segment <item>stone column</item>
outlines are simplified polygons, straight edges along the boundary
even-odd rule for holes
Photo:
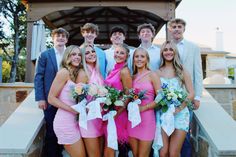
[[[233,119],[236,120],[236,101],[235,99],[232,103],[233,115]]]
[[[32,21],[28,21],[27,24],[27,44],[26,42],[27,46],[27,58],[26,69],[25,82],[31,83],[33,82],[34,74],[34,70],[35,68],[33,62],[31,60],[31,55],[32,39],[32,38],[33,23],[35,22]]]

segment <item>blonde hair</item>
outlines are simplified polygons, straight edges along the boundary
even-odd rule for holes
[[[141,47],[140,47],[138,48],[134,51],[133,58],[132,68],[133,70],[133,75],[137,73],[137,68],[134,63],[134,59],[135,55],[138,51],[144,52],[146,56],[147,60],[146,66],[145,64],[146,69],[151,70],[149,68],[150,58],[147,50]]]
[[[94,46],[89,44],[84,44],[81,46],[82,54],[82,62],[84,70],[88,78],[90,78],[90,77],[86,61],[85,56],[86,52],[86,48],[89,47],[90,47],[95,51],[96,55],[96,60],[95,67],[96,71],[100,73],[99,63],[99,59],[95,50]]]
[[[82,63],[80,63],[78,68],[72,68],[70,57],[72,53],[75,49],[78,49],[80,53],[81,59],[82,57],[81,48],[80,50],[79,46],[73,45],[69,45],[71,46],[67,47],[64,53],[61,63],[60,67],[63,68],[67,69],[69,71],[69,75],[72,81],[75,81],[78,75],[79,70],[83,68]]]
[[[172,48],[174,53],[174,57],[172,63],[174,67],[175,72],[177,76],[181,81],[184,85],[184,80],[183,67],[180,60],[179,52],[176,45],[173,41],[167,41],[163,43],[161,47],[160,54],[161,63],[160,64],[160,68],[164,66],[165,66],[165,61],[163,55],[164,50],[168,44],[169,46],[170,44],[170,48]]]

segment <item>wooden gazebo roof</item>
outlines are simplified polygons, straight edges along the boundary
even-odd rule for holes
[[[83,41],[82,37],[80,33],[80,27],[86,23],[90,22],[98,25],[100,30],[98,38],[96,39],[96,43],[101,44],[109,44],[109,33],[112,27],[116,25],[123,26],[127,32],[126,41],[129,45],[136,46],[140,43],[137,36],[137,26],[144,23],[152,23],[157,31],[158,32],[167,21],[167,20],[150,12],[142,10],[138,10],[130,9],[125,6],[97,6],[96,3],[107,2],[116,4],[119,1],[115,0],[104,0],[100,1],[92,0],[85,0],[87,1],[82,3],[88,3],[88,6],[75,6],[71,9],[67,10],[61,10],[50,13],[42,17],[43,20],[49,28],[53,29],[55,28],[62,27],[69,31],[70,35],[69,42],[71,44],[81,44]],[[66,2],[63,0],[21,0],[26,4],[28,4],[29,11],[36,4],[40,4],[44,3],[49,5],[53,3],[61,3],[65,5],[72,3],[83,2],[78,0],[66,0]],[[128,0],[129,4],[130,2],[134,4],[141,2],[145,2],[146,4],[156,2],[174,4],[174,10],[181,0],[147,0],[143,1],[139,0]],[[122,1],[125,3],[128,1]],[[91,3],[95,5],[93,7]]]

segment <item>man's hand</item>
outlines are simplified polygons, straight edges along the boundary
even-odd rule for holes
[[[47,106],[47,104],[45,100],[42,100],[38,101],[38,107],[43,110],[46,110]]]
[[[198,100],[194,100],[193,103],[194,110],[197,110],[200,106],[200,101]]]

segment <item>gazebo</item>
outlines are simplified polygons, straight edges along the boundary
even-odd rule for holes
[[[82,37],[80,34],[80,27],[86,23],[89,22],[97,24],[99,27],[99,35],[95,42],[98,44],[109,44],[109,33],[112,27],[116,25],[119,25],[125,28],[127,32],[126,41],[127,45],[136,46],[139,44],[139,40],[137,36],[137,26],[143,23],[152,23],[155,28],[157,32],[171,19],[175,17],[175,9],[182,0],[144,0],[146,1],[136,0],[121,1],[113,0],[88,0],[84,1],[76,0],[69,0],[65,1],[61,0],[21,0],[27,7],[27,55],[26,78],[26,82],[32,82],[34,75],[34,65],[31,59],[32,35],[33,26],[35,22],[42,19],[47,26],[51,29],[62,27],[66,29],[70,33],[69,44],[75,44],[80,45],[83,41]]]

